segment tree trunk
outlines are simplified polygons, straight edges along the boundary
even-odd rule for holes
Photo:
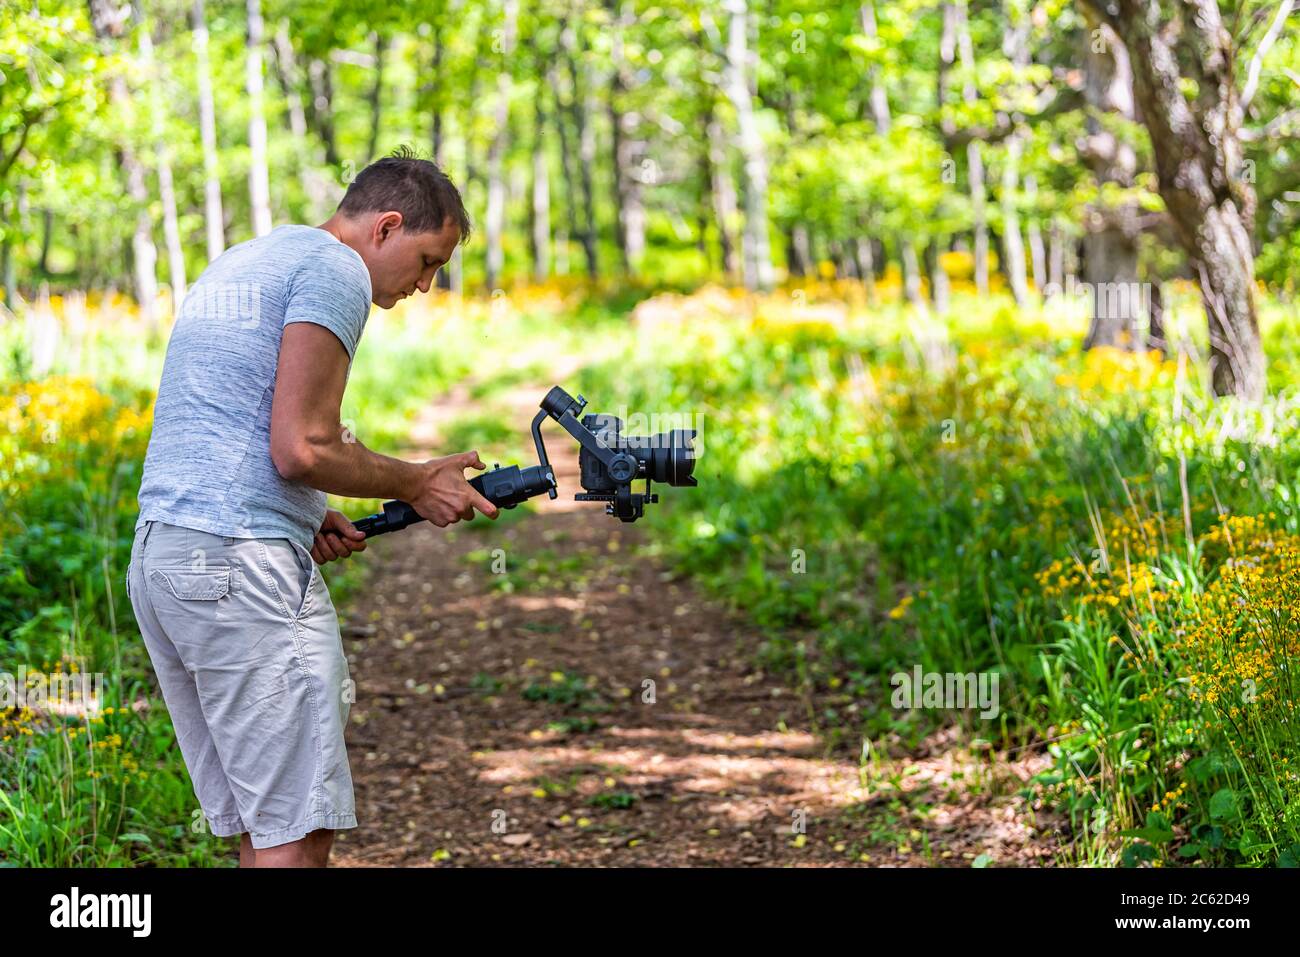
[[[1062,227],[1058,221],[1053,219],[1049,228],[1048,251],[1048,284],[1047,288],[1048,296],[1061,294],[1063,290],[1064,278],[1065,245]]]
[[[717,224],[723,271],[732,284],[742,277],[733,225],[737,216],[737,197],[728,156],[726,136],[717,113],[717,103],[710,99],[706,127],[706,146],[711,172],[710,184],[712,197],[714,217]]]
[[[869,92],[869,103],[875,128],[882,135],[888,134],[891,124],[891,118],[887,94],[878,67],[873,64],[870,68],[868,76]],[[873,40],[877,39],[877,24],[875,14],[874,2],[869,0],[859,6],[859,15],[864,34]]]
[[[1266,390],[1265,364],[1256,311],[1252,227],[1255,205],[1255,191],[1245,175],[1239,134],[1242,112],[1234,77],[1235,52],[1232,36],[1222,23],[1217,0],[1188,0],[1172,15],[1156,0],[1117,0],[1117,15],[1101,10],[1125,42],[1133,69],[1135,91],[1152,144],[1161,195],[1173,220],[1176,233],[1198,277],[1209,326],[1212,383],[1215,393],[1258,401]],[[1198,95],[1190,101],[1184,91],[1182,63],[1193,67]]]
[[[161,81],[156,69],[151,26],[141,7],[137,6],[137,14],[140,19],[140,59],[149,87],[149,105],[151,117],[151,130],[156,158],[160,200],[162,205],[165,245],[167,250],[173,315],[178,315],[187,289],[186,270],[183,247],[181,242],[169,145],[165,130],[165,109],[160,97],[158,87]]]
[[[571,97],[567,108],[578,140],[579,162],[579,177],[581,188],[581,226],[576,233],[583,249],[588,277],[594,280],[598,274],[598,265],[592,177],[596,146],[593,126],[588,120],[592,112],[590,100],[591,86],[589,73],[584,69],[585,84],[580,83],[577,59],[580,53],[581,36],[571,18],[560,35],[564,52],[563,59],[571,85]]]
[[[503,240],[505,211],[505,184],[503,176],[504,153],[508,142],[509,100],[513,84],[512,69],[518,8],[518,0],[504,0],[504,26],[501,41],[501,62],[497,75],[497,101],[495,111],[495,127],[488,155],[488,195],[485,230],[486,236],[486,260],[485,281],[489,290],[498,289],[504,266]]]
[[[1134,202],[1108,203],[1098,200],[1084,214],[1083,278],[1090,295],[1090,327],[1083,346],[1121,346],[1140,349],[1139,329],[1144,311],[1138,281],[1139,210]],[[1100,114],[1111,112],[1136,121],[1131,66],[1126,50],[1110,26],[1093,20],[1085,37],[1085,98],[1090,108],[1085,118],[1085,137],[1078,145],[1078,152],[1089,165],[1100,189],[1111,183],[1126,189],[1134,185],[1137,167],[1136,151],[1112,132],[1099,118]]]
[[[1089,293],[1092,316],[1083,348],[1090,349],[1099,346],[1119,346],[1132,349],[1140,347],[1138,323],[1143,310],[1138,279],[1138,250],[1135,237],[1127,226],[1109,225],[1092,229],[1084,235],[1083,280]]]
[[[307,118],[320,138],[324,147],[326,163],[337,176],[340,162],[333,116],[333,94],[332,69],[328,58],[310,58],[308,65],[308,77],[311,94],[307,106]]]
[[[129,142],[124,139],[118,146],[119,165],[124,173],[128,197],[136,211],[136,221],[130,249],[130,263],[140,315],[151,336],[157,332],[157,277],[156,272],[157,252],[152,236],[144,168]],[[128,8],[118,7],[108,0],[89,0],[91,22],[98,38],[119,39],[123,32],[123,16]],[[131,110],[132,98],[122,73],[116,73],[109,79],[109,95],[114,108],[126,114]]]
[[[445,170],[444,155],[445,147],[443,97],[442,69],[444,50],[441,21],[435,21],[432,26],[431,89],[432,94],[430,135],[433,160],[438,167]],[[452,254],[451,261],[438,271],[435,282],[437,288],[447,291],[460,290],[459,280],[461,261],[460,245]]]
[[[562,181],[564,185],[565,213],[563,224],[557,226],[556,249],[556,274],[565,275],[569,272],[568,245],[570,237],[578,237],[580,233],[578,222],[578,193],[577,178],[571,146],[568,115],[560,96],[558,68],[553,65],[548,69],[548,83],[554,98],[554,122],[559,138]]]
[[[625,271],[634,275],[639,269],[645,246],[645,217],[641,186],[641,171],[645,156],[646,145],[639,133],[639,115],[634,111],[623,110],[621,101],[632,86],[632,77],[624,52],[625,33],[635,21],[633,8],[629,0],[609,0],[609,11],[616,19],[611,42],[611,80],[608,107],[611,127],[614,171],[614,198],[617,211],[617,238]]]
[[[812,265],[808,230],[805,223],[797,222],[791,228],[789,234],[789,267],[793,275],[806,276],[812,271]],[[858,268],[855,262],[855,274],[858,274]]]
[[[193,39],[196,61],[199,113],[205,184],[205,219],[208,262],[221,255],[225,247],[225,226],[219,170],[219,161],[215,121],[215,113],[208,48],[209,37],[203,0],[193,0]]]
[[[1033,284],[1040,298],[1047,283],[1047,270],[1046,251],[1038,215],[1036,210],[1037,196],[1037,184],[1035,175],[1027,175],[1024,180],[1026,200],[1030,213],[1026,228],[1028,237]]]
[[[936,312],[942,315],[948,311],[950,303],[950,282],[942,263],[943,245],[937,241],[932,241],[927,250],[927,263],[930,280],[931,296]]]
[[[248,25],[247,34],[246,83],[250,114],[248,135],[250,152],[249,182],[251,211],[255,236],[264,236],[272,230],[272,223],[267,156],[267,133],[263,102],[263,52],[264,30],[261,12],[261,0],[246,0]]]
[[[16,311],[18,297],[16,267],[16,257],[14,253],[14,230],[10,228],[3,231],[3,240],[0,240],[0,280],[2,280],[5,305],[12,312]],[[11,215],[9,201],[0,201],[0,213],[6,223],[13,223],[17,219]]]
[[[1029,295],[1026,279],[1026,260],[1016,201],[1019,160],[1023,146],[1019,134],[1013,134],[1007,139],[1002,175],[1002,202],[1004,269],[1008,277],[1014,300],[1019,307],[1028,305]]]
[[[754,114],[753,103],[749,82],[750,56],[747,48],[749,16],[747,0],[723,0],[729,15],[727,50],[727,91],[737,114],[738,124],[737,147],[742,158],[744,171],[744,227],[742,235],[744,284],[750,290],[768,290],[773,286],[774,277],[769,245],[767,210],[768,170],[765,150]]]
[[[544,133],[545,119],[542,90],[538,89],[535,99],[533,149],[532,154],[531,225],[530,239],[534,279],[539,282],[545,281],[550,272],[551,255],[550,240],[550,201],[549,176],[546,158]]]
[[[908,301],[923,319],[928,319],[930,314],[929,307],[921,287],[920,271],[915,249],[910,240],[900,235],[898,239],[900,258],[904,280],[904,292]]]
[[[368,98],[371,118],[370,132],[367,147],[367,162],[373,162],[377,157],[377,153],[382,121],[382,102],[384,67],[388,41],[380,32],[373,32],[371,36],[374,52],[375,71],[373,84]]]
[[[860,235],[855,241],[859,274],[865,290],[868,304],[872,306],[876,305],[876,281],[875,258],[872,240]]]
[[[297,165],[304,191],[308,199],[310,220],[314,221],[326,218],[331,211],[327,208],[329,187],[320,170],[321,160],[309,140],[307,117],[300,92],[301,80],[287,20],[280,21],[273,39],[272,50],[276,76],[285,98]]]
[[[986,206],[985,172],[980,140],[973,139],[967,144],[968,184],[973,216],[973,277],[979,295],[986,295],[989,290],[988,259],[990,246],[989,241]],[[955,5],[957,45],[963,68],[968,78],[963,88],[963,101],[968,104],[975,104],[978,99],[978,92],[971,77],[975,76],[975,62],[965,2]]]
[[[1025,255],[1017,201],[1019,166],[1024,144],[1024,134],[1019,128],[1007,138],[1002,175],[1002,197],[1004,268],[1008,275],[1013,296],[1018,306],[1025,307],[1029,301]],[[1027,15],[1013,13],[1004,34],[1003,49],[1018,73],[1028,67],[1030,60],[1028,44],[1029,22]],[[1017,113],[1012,116],[1012,123],[1022,123],[1023,117]]]
[[[52,237],[54,213],[50,208],[46,207],[42,209],[42,235],[37,270],[43,278],[48,278],[48,258]]]
[[[1147,337],[1147,349],[1167,353],[1167,342],[1165,336],[1165,315],[1162,284],[1158,281],[1153,281],[1151,285],[1149,308],[1149,327]]]

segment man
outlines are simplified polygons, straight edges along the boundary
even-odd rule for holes
[[[335,829],[356,827],[352,783],[344,739],[352,688],[335,610],[316,565],[365,549],[364,536],[340,513],[326,509],[326,495],[405,500],[438,527],[473,518],[474,508],[494,519],[498,510],[467,483],[464,468],[485,468],[474,451],[413,464],[371,452],[340,426],[340,409],[350,366],[372,303],[386,309],[418,290],[424,293],[471,227],[456,187],[435,165],[401,150],[363,170],[350,185],[335,214],[319,227],[287,225],[225,251],[190,289],[169,340],[139,496],[140,511],[126,584],[207,825],[215,836],[241,835],[240,866],[326,866]]]

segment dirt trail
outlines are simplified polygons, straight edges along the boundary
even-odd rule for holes
[[[712,603],[653,559],[642,524],[624,526],[593,504],[576,503],[576,446],[559,435],[548,444],[561,496],[514,520],[440,529],[424,525],[375,540],[361,559],[374,565],[369,587],[345,608],[344,640],[358,692],[348,736],[360,827],[338,833],[333,860],[337,866],[748,865],[968,865],[981,853],[1000,866],[1050,862],[1052,842],[1029,822],[1013,793],[1035,768],[972,758],[944,734],[920,753],[870,770],[865,779],[856,754],[833,754],[809,730],[809,701],[751,663],[760,638],[745,620]],[[413,435],[428,443],[468,405],[469,391],[461,387],[422,416]],[[506,402],[523,429],[548,385],[512,388]]]

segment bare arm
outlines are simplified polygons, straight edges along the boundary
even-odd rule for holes
[[[348,357],[344,346],[329,329],[311,322],[290,323],[283,331],[271,415],[271,456],[278,473],[286,479],[337,495],[367,498],[395,498],[409,502],[421,516],[440,526],[471,519],[475,508],[492,519],[498,515],[498,509],[469,485],[462,471],[467,467],[484,468],[475,451],[414,464],[373,452],[343,430],[339,417],[347,375]]]

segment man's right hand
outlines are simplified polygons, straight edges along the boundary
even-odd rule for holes
[[[444,527],[460,520],[471,521],[475,508],[490,519],[497,519],[499,509],[471,486],[464,476],[464,468],[486,469],[475,450],[430,460],[422,464],[423,475],[417,492],[408,500],[416,512],[436,526]]]

